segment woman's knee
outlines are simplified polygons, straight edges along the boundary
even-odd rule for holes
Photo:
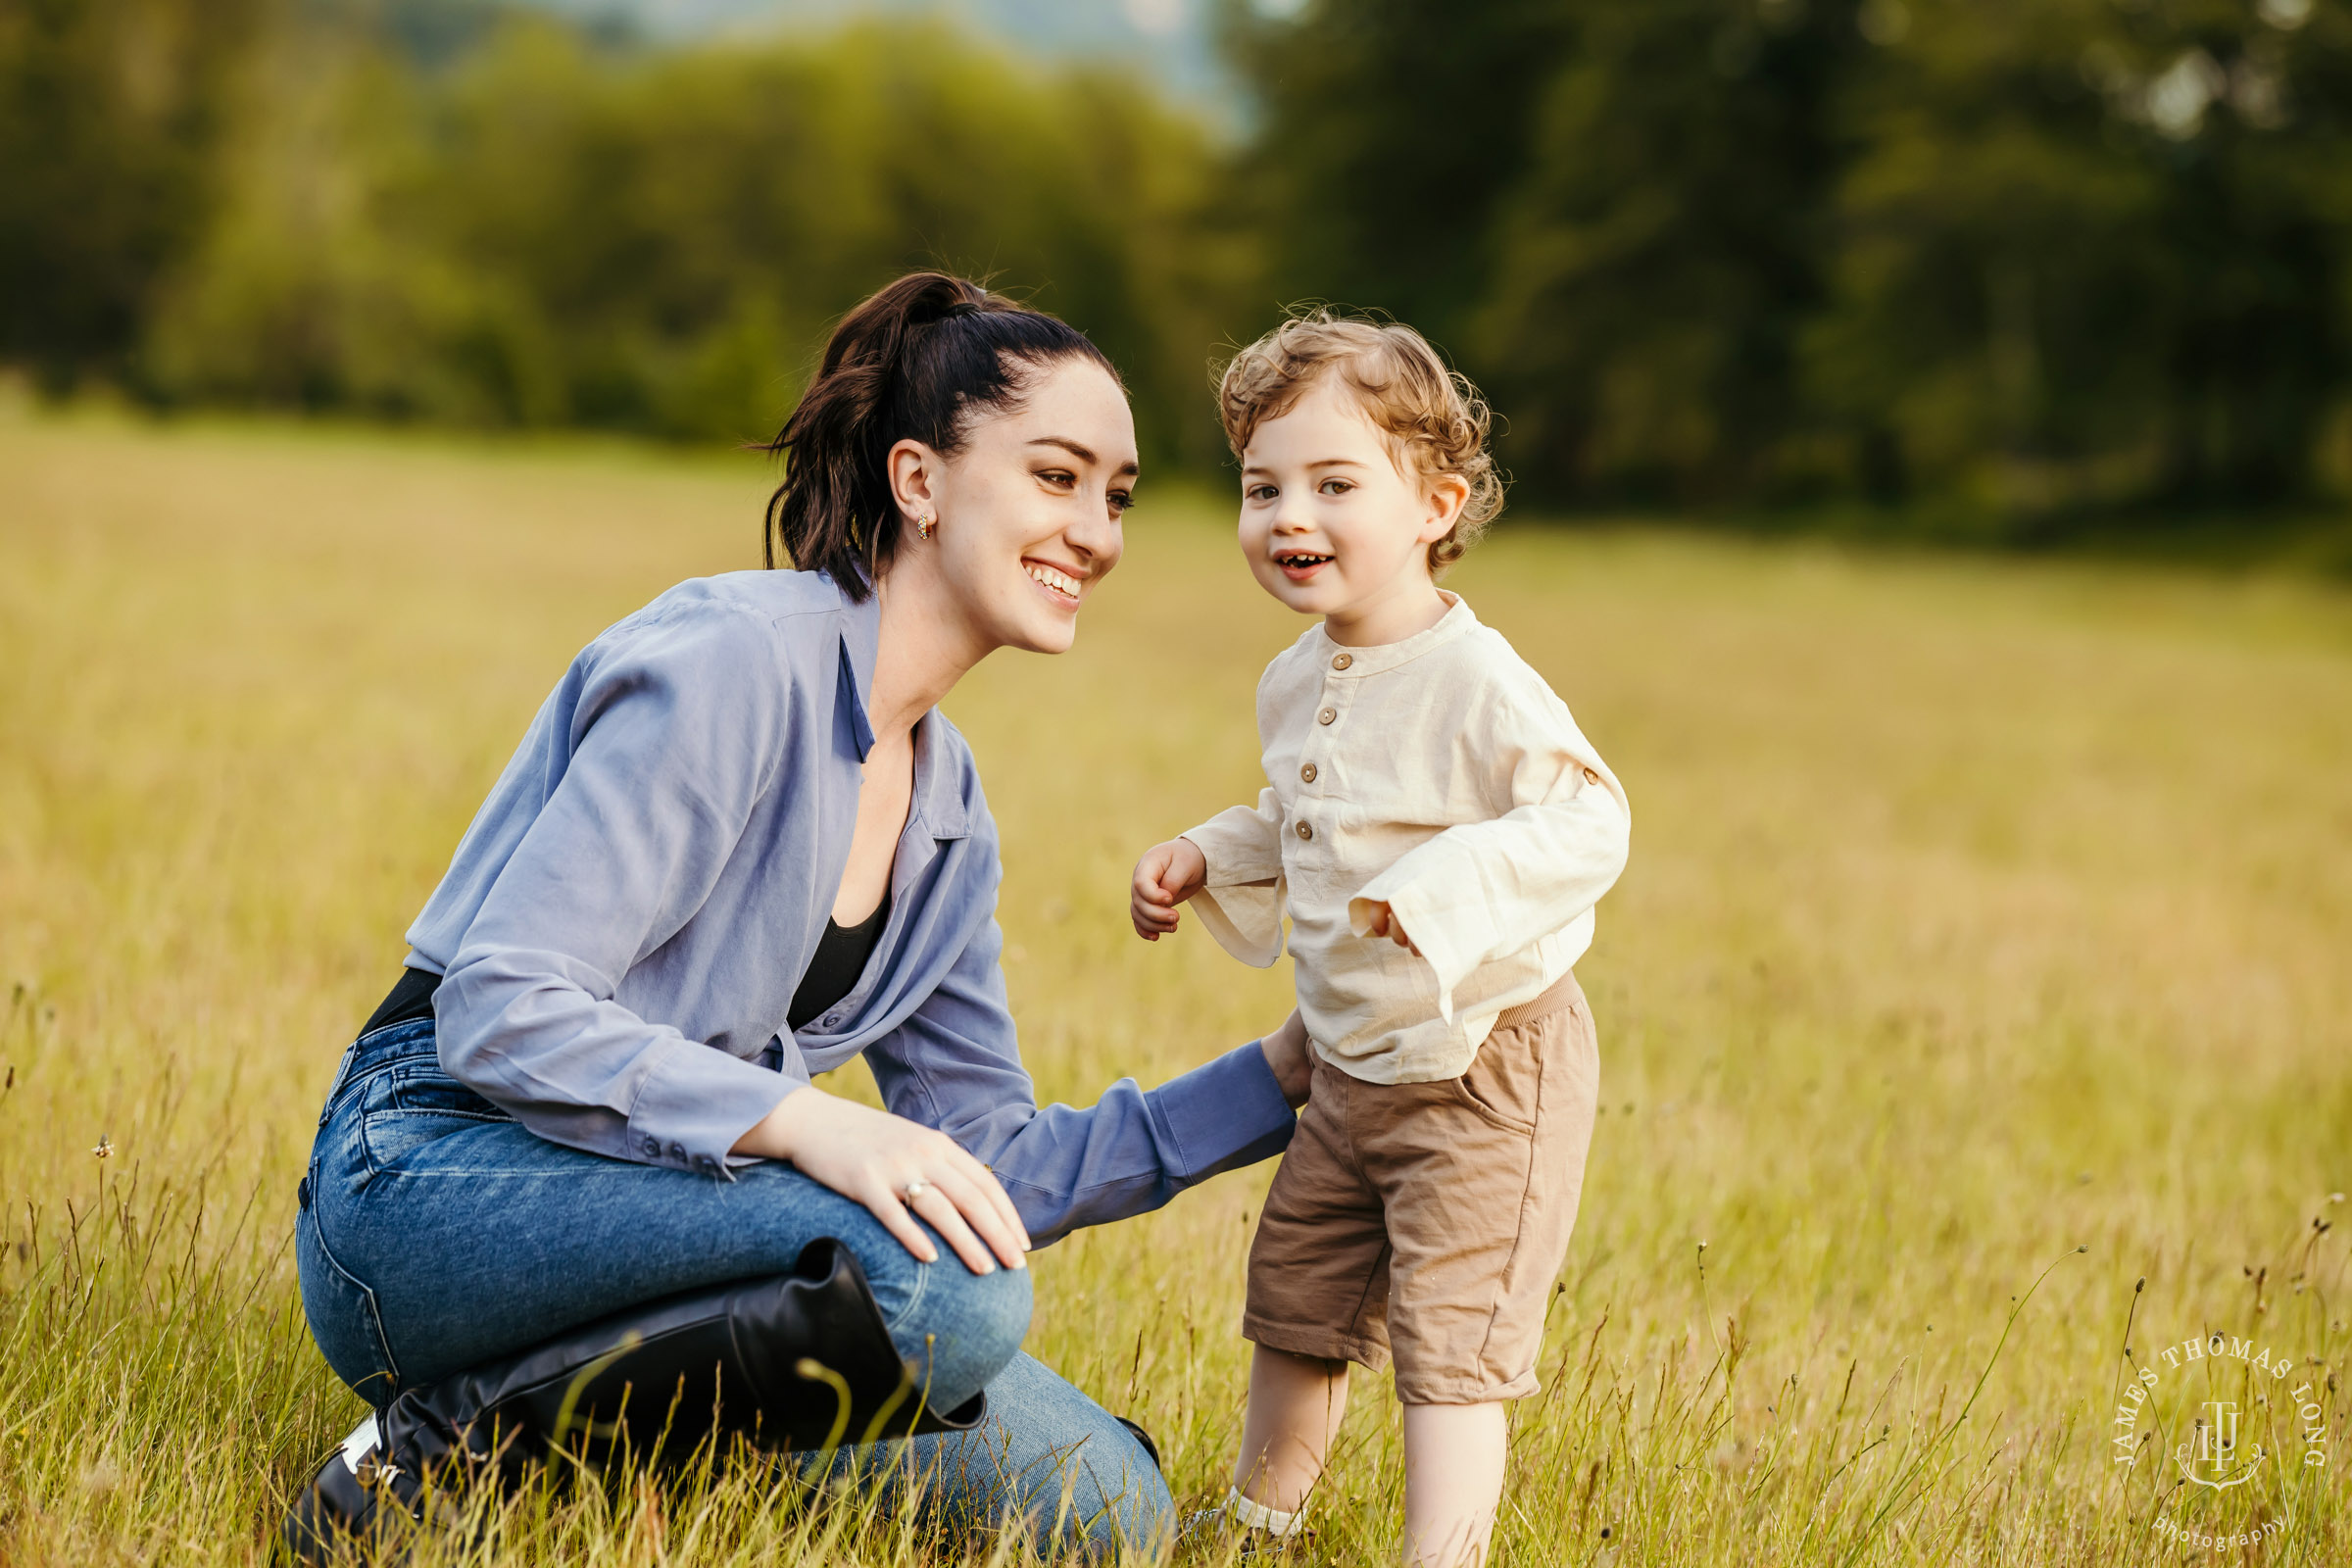
[[[923,1286],[891,1330],[902,1351],[926,1371],[933,1406],[953,1410],[983,1389],[1015,1358],[1026,1336],[1034,1303],[1030,1271],[999,1269],[988,1275],[974,1275],[951,1253],[927,1268]]]
[[[1082,1515],[1067,1519],[1057,1541],[1041,1531],[1038,1544],[1043,1552],[1083,1542],[1091,1558],[1107,1561],[1122,1553],[1147,1558],[1163,1551],[1173,1542],[1177,1521],[1175,1501],[1158,1467],[1138,1446],[1114,1465],[1089,1464],[1094,1494]],[[1117,1476],[1115,1484],[1106,1485],[1105,1468]]]

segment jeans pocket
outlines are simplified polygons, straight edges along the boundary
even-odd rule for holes
[[[421,1147],[460,1131],[514,1120],[512,1115],[447,1076],[435,1063],[398,1066],[382,1074],[369,1085],[359,1109],[359,1135],[371,1173],[391,1169]]]
[[[398,1385],[397,1366],[390,1351],[374,1292],[343,1267],[324,1244],[314,1201],[300,1212],[296,1240],[298,1270],[305,1315],[315,1339],[333,1372],[379,1410],[391,1397]]]

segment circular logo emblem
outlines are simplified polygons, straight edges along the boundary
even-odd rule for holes
[[[2110,1429],[2111,1461],[2132,1470],[2161,1466],[2158,1489],[2164,1500],[2150,1523],[2155,1534],[2180,1545],[2218,1549],[2277,1542],[2292,1529],[2291,1501],[2327,1468],[2331,1394],[2323,1367],[2309,1366],[2251,1338],[2218,1331],[2167,1344],[2144,1357],[2127,1350],[2132,1371],[2119,1388]]]

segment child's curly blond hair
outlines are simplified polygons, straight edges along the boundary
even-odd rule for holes
[[[1287,413],[1326,373],[1337,373],[1389,443],[1400,471],[1428,475],[1454,473],[1469,484],[1469,495],[1446,536],[1429,545],[1428,560],[1433,575],[1459,560],[1503,507],[1505,481],[1487,450],[1492,412],[1474,384],[1448,367],[1423,335],[1399,322],[1320,307],[1293,312],[1281,323],[1240,351],[1220,371],[1218,396],[1221,419],[1232,451],[1240,458],[1259,423]]]

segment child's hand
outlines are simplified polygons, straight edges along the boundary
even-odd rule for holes
[[[1177,929],[1180,917],[1175,906],[1198,892],[1203,884],[1206,871],[1205,858],[1200,850],[1189,840],[1181,838],[1152,847],[1139,861],[1134,872],[1131,896],[1131,914],[1137,934],[1150,942]]]
[[[1374,901],[1370,904],[1367,918],[1367,937],[1387,937],[1416,956],[1421,956],[1419,949],[1410,939],[1401,922],[1394,913],[1390,905],[1384,901]]]

